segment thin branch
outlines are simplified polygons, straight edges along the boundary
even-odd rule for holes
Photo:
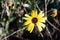
[[[47,17],[47,0],[45,0],[45,14]],[[46,31],[47,31],[51,39],[52,40],[52,37],[48,28],[46,26]],[[47,24],[47,26],[48,26],[48,25]]]
[[[31,4],[30,0],[25,0],[28,1],[29,4],[31,5]]]
[[[5,10],[3,10],[1,14],[1,18],[2,20],[3,16]]]
[[[19,31],[26,29],[24,28],[22,29],[20,29],[16,31],[4,38],[1,40],[4,40],[8,38],[16,33],[21,32]]]
[[[47,20],[47,21],[52,27],[60,32],[60,30],[54,25]]]
[[[46,12],[48,13],[54,10],[53,8],[48,11]]]
[[[36,6],[40,12],[40,9],[37,3],[36,2]]]
[[[54,20],[60,27],[60,25],[58,20],[54,18]]]
[[[52,40],[52,37],[50,32],[47,26],[46,28],[46,32],[47,30],[49,37],[50,35],[51,40]]]
[[[45,0],[45,14],[47,17],[47,0]]]
[[[40,32],[41,37],[43,38],[43,34]]]

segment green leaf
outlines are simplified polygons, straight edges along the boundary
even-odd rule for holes
[[[14,21],[15,18],[16,20],[16,17],[12,17],[10,20],[10,22]]]

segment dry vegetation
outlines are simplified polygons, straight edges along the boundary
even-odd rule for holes
[[[0,0],[0,40],[60,40],[60,1],[58,0],[53,0],[55,1],[51,0]],[[23,18],[26,13],[27,13],[27,14],[31,12],[31,10],[34,10],[32,9],[37,9],[38,11],[43,10],[46,16],[47,16],[46,26],[45,30],[44,28],[42,32],[39,32],[37,27],[35,27],[32,33],[30,33],[26,30],[25,29],[23,26],[23,22],[24,23],[22,19],[22,16]],[[57,10],[56,12],[54,11]],[[52,16],[51,17],[51,15],[52,15]]]

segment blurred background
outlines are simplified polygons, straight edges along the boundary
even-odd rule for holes
[[[60,0],[0,0],[0,40],[60,40]],[[38,32],[38,29],[36,28],[35,27],[32,33],[30,33],[26,30],[24,29],[23,25],[24,21],[22,20],[22,16],[23,18],[26,13],[29,14],[30,14],[30,13],[33,9],[37,9],[39,12],[40,10],[44,11],[44,12],[47,17],[46,26],[45,30],[44,28],[42,32]]]

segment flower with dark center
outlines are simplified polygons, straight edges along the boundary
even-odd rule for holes
[[[25,14],[25,17],[22,18],[26,20],[27,21],[23,24],[27,26],[24,27],[26,27],[26,31],[27,30],[31,33],[33,31],[34,27],[35,24],[38,28],[40,32],[41,31],[42,31],[44,27],[45,29],[45,23],[44,25],[45,21],[46,19],[47,21],[47,17],[45,16],[44,15],[43,11],[40,11],[38,15],[37,10],[32,10],[31,15],[30,17],[28,14]]]
[[[33,24],[37,23],[38,19],[37,18],[33,18],[32,21],[32,23],[35,23]]]

